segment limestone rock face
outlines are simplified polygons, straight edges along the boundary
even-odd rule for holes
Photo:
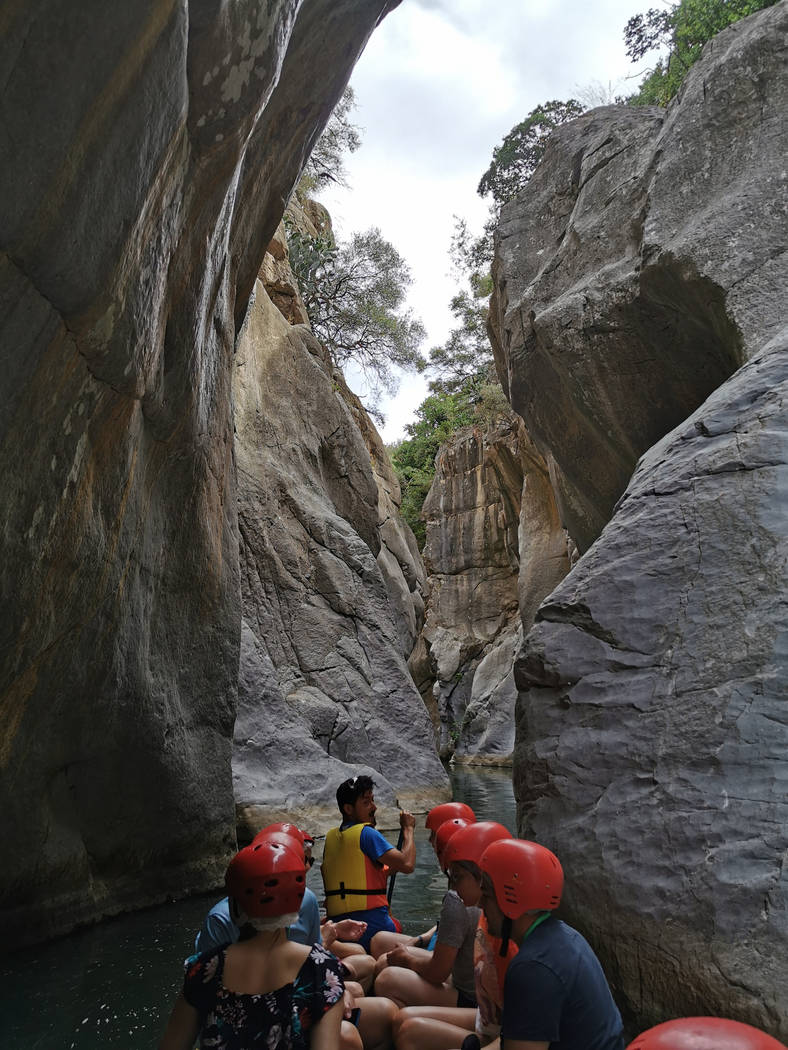
[[[514,742],[513,712],[516,692],[511,671],[515,642],[523,636],[518,597],[522,589],[522,603],[533,610],[567,571],[566,543],[545,469],[520,420],[513,416],[491,428],[475,427],[462,431],[439,452],[434,481],[424,505],[427,537],[424,552],[430,587],[426,621],[420,644],[411,658],[411,670],[423,691],[431,691],[442,754],[461,760],[509,762]]]
[[[630,334],[667,324],[676,344],[701,365],[709,379],[740,356],[745,362],[695,410],[644,454],[608,525],[566,579],[541,606],[514,666],[518,697],[515,779],[521,833],[554,847],[567,870],[566,910],[591,938],[615,987],[618,1000],[640,1029],[673,1015],[732,1015],[788,1040],[788,734],[786,568],[788,557],[788,336],[784,316],[786,240],[784,146],[788,4],[781,3],[723,32],[708,47],[666,115],[643,113],[625,140],[618,111],[597,111],[561,132],[559,153],[575,143],[578,191],[555,199],[554,210],[570,214],[561,248],[536,281],[561,282],[562,266],[573,266],[576,294],[568,288],[549,306],[522,309],[528,336],[508,357],[513,396],[536,358],[561,364],[564,387],[583,376],[583,428],[592,419],[602,445],[611,443],[610,408],[621,397],[622,317]],[[585,187],[616,172],[608,203],[616,221],[602,226],[600,197],[578,232]],[[611,346],[609,383],[595,383],[579,357],[562,357],[564,347],[582,345],[589,356]],[[604,519],[604,506],[587,499],[572,525],[588,544]],[[570,444],[555,432],[549,438],[565,494],[583,487],[568,485]],[[618,204],[639,178],[645,190],[638,223],[628,226]],[[587,491],[606,473],[589,437]],[[658,315],[643,286],[661,273],[658,299],[668,313]],[[651,158],[649,170],[615,168],[629,153]],[[620,416],[619,432],[646,409],[640,400]],[[561,309],[565,310],[565,342],[557,337]],[[621,240],[617,261],[604,244]],[[582,322],[587,303],[597,321]],[[574,472],[579,479],[587,460],[579,458]],[[548,438],[536,419],[537,443]],[[635,230],[628,256],[623,242]],[[656,136],[648,148],[649,120]],[[596,162],[587,149],[597,141]]]
[[[406,579],[408,573],[418,594],[418,571],[408,551],[404,525],[391,523],[395,503],[384,505],[381,458],[373,464],[370,448],[386,457],[379,436],[306,326],[290,326],[258,282],[255,301],[237,349],[234,387],[243,609],[246,621],[241,650],[241,679],[233,765],[238,822],[250,835],[264,823],[287,814],[317,827],[336,822],[335,787],[358,772],[371,772],[379,786],[380,801],[420,807],[448,794],[448,780],[436,754],[430,720],[405,664],[408,634],[416,635],[416,616]]]
[[[230,758],[240,642],[239,582],[230,371],[235,339],[260,264],[305,159],[389,0],[241,0],[229,6],[132,0],[122,4],[17,4],[5,18],[0,56],[4,72],[0,152],[0,456],[2,536],[0,634],[0,934],[5,945],[43,938],[93,918],[216,883],[235,842]]]
[[[786,6],[783,2],[714,39],[670,110],[612,107],[600,108],[557,130],[538,169],[518,199],[503,207],[494,267],[493,332],[504,385],[555,479],[562,519],[582,552],[599,536],[642,453],[691,412],[782,323],[781,287],[785,242],[784,89],[778,86],[783,71]]]
[[[568,871],[567,905],[594,940],[623,1001],[642,1023],[672,1015],[714,1014],[739,1017],[785,1040],[788,1035],[788,735],[786,567],[788,556],[788,329],[709,398],[698,412],[644,455],[614,518],[575,569],[543,604],[515,668],[520,689],[515,780],[523,833],[553,847]]]

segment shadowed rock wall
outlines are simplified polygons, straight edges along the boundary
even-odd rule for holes
[[[519,689],[515,775],[520,831],[553,847],[567,868],[566,911],[593,940],[623,1006],[639,1030],[674,1015],[718,1014],[746,1020],[784,1040],[788,1037],[788,732],[786,579],[788,447],[788,333],[785,328],[786,242],[785,144],[787,4],[783,2],[726,30],[710,43],[667,113],[599,110],[560,130],[544,161],[561,189],[551,200],[541,168],[520,200],[506,209],[497,287],[510,303],[498,320],[513,398],[557,473],[563,510],[584,547],[600,533],[638,448],[738,362],[746,362],[681,423],[646,452],[601,535],[540,609],[514,668]],[[523,395],[546,376],[546,405]],[[565,436],[549,421],[549,408],[567,423]]]
[[[3,478],[0,641],[0,835],[5,846],[0,866],[3,943],[41,938],[98,916],[217,882],[235,840],[230,750],[241,631],[231,403],[231,364],[235,338],[260,263],[298,174],[375,23],[394,3],[323,0],[232,4],[134,0],[124,4],[49,2],[11,7],[4,17],[0,219],[0,473]]]
[[[490,427],[475,427],[463,430],[438,452],[435,479],[423,507],[427,536],[424,555],[430,585],[425,626],[410,665],[415,678],[423,690],[439,732],[441,754],[462,761],[509,762],[513,748],[515,689],[512,659],[522,640],[523,617],[530,611],[527,627],[539,603],[568,570],[566,542],[545,468],[518,418],[513,416]]]

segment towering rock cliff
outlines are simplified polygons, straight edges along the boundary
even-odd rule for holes
[[[4,945],[61,931],[80,921],[216,882],[235,841],[230,758],[240,642],[238,533],[233,464],[231,369],[235,341],[262,258],[304,162],[370,33],[393,0],[240,0],[232,5],[151,0],[75,5],[49,0],[33,5],[13,5],[3,16],[0,228],[0,337],[4,376],[0,398],[0,475],[3,479],[0,638],[0,827],[4,847],[0,868],[1,927]]]
[[[439,451],[434,481],[423,507],[427,534],[424,555],[430,586],[426,623],[410,665],[415,678],[421,685],[439,731],[441,754],[462,761],[509,762],[514,744],[514,707],[516,692],[513,676],[513,658],[522,641],[522,625],[530,626],[536,607],[568,571],[567,545],[545,467],[518,417],[512,415],[493,426],[477,426],[463,430]]]
[[[286,318],[299,316],[299,293],[288,267],[281,227],[261,273],[276,299],[276,306],[261,280],[236,352],[234,388],[243,612],[238,713],[233,762],[235,798],[242,831],[249,837],[265,822],[288,816],[316,828],[336,822],[335,788],[340,781],[361,771],[375,774],[379,803],[422,806],[447,794],[448,780],[435,752],[430,720],[405,664],[422,619],[424,575],[414,537],[398,513],[399,491],[380,439],[369,418],[306,325],[291,326]]]
[[[788,5],[784,1],[715,37],[667,111],[599,109],[558,130],[529,187],[503,213],[496,266],[498,357],[513,401],[553,474],[563,518],[586,555],[543,605],[517,659],[518,708],[515,771],[521,832],[551,845],[566,864],[568,913],[592,936],[623,1005],[640,1025],[682,1013],[733,1015],[788,1039],[788,727],[786,683],[787,432],[788,332],[785,326],[786,222],[785,132]]]

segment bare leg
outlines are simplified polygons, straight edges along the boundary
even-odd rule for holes
[[[361,1035],[354,1025],[348,1021],[344,1020],[341,1022],[339,1050],[364,1050]]]
[[[375,987],[376,994],[390,998],[399,1006],[435,1006],[456,1007],[458,994],[456,989],[448,984],[434,984],[425,980],[413,971],[402,967],[392,966],[384,969],[376,978]]]
[[[375,996],[358,1000],[356,1004],[360,1009],[358,1027],[363,1044],[364,1050],[389,1050],[392,1043],[392,1026],[397,1013],[397,1005],[389,999]]]
[[[396,1038],[396,1050],[456,1050],[469,1033],[469,1029],[426,1017],[415,1017],[406,1018],[399,1026]]]
[[[352,979],[362,987],[364,993],[368,993],[374,979],[375,961],[372,956],[364,954],[349,956],[343,959],[343,963],[351,973]]]

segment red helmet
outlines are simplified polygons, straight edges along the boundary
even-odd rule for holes
[[[445,870],[447,865],[444,862],[444,855],[447,845],[452,837],[463,828],[474,826],[475,825],[463,818],[455,817],[442,823],[435,834],[435,840],[434,844],[437,857],[441,869]]]
[[[759,1030],[741,1022],[713,1017],[694,1017],[673,1020],[660,1024],[643,1033],[630,1043],[627,1050],[786,1050],[785,1045]]]
[[[461,818],[470,823],[475,822],[476,818],[472,809],[464,803],[458,802],[450,802],[434,806],[427,814],[425,827],[435,833],[443,822],[454,818]]]
[[[257,836],[254,842],[240,851],[232,860],[225,875],[225,883],[228,895],[234,898],[242,911],[250,917],[269,918],[299,912],[306,885],[305,866],[302,849],[291,838],[275,833],[268,839]]]
[[[485,821],[470,824],[452,836],[443,853],[442,865],[446,870],[451,863],[459,861],[471,862],[478,865],[482,854],[491,843],[504,839],[512,839],[511,833],[501,824],[489,821]]]
[[[514,919],[530,910],[552,910],[558,907],[562,894],[564,878],[560,862],[552,852],[540,844],[526,840],[510,839],[505,841],[496,841],[487,847],[478,863],[483,873],[487,874],[492,881],[498,905],[505,916]]]
[[[298,844],[303,846],[305,838],[311,838],[308,835],[291,822],[277,822],[263,828],[258,834],[252,842],[256,841],[260,838],[266,836],[270,833],[278,832],[290,835],[297,840]]]

